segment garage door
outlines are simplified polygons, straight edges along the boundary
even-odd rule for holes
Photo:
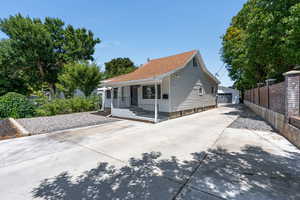
[[[223,94],[218,94],[218,103],[232,103],[232,94],[230,93],[221,93]]]

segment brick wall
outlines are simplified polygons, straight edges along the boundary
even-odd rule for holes
[[[244,101],[245,105],[269,122],[272,126],[276,129],[291,142],[300,148],[300,70],[293,70],[283,74],[285,77],[285,81],[280,83],[275,84],[249,90],[245,91]]]

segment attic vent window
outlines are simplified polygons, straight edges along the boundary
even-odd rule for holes
[[[194,56],[193,61],[193,67],[197,67],[198,66],[196,58]]]
[[[201,85],[198,92],[199,96],[202,96],[204,94],[202,86]]]

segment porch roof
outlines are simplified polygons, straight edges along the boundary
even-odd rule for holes
[[[160,79],[160,77],[173,71],[180,68],[184,67],[187,63],[193,56],[197,54],[198,50],[194,50],[192,51],[186,52],[179,54],[161,58],[151,60],[142,66],[137,69],[133,72],[123,75],[118,76],[110,79],[105,80],[101,83],[104,85],[113,85],[121,83],[150,81]]]

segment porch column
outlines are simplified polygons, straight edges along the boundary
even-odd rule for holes
[[[104,89],[102,93],[102,104],[101,111],[102,111],[106,110],[104,109],[105,105],[106,95],[106,89]]]
[[[157,102],[158,104],[157,99],[157,82],[155,82],[155,111],[154,122],[157,123],[158,113]]]
[[[113,104],[114,92],[114,88],[111,88],[111,112],[112,114]]]

